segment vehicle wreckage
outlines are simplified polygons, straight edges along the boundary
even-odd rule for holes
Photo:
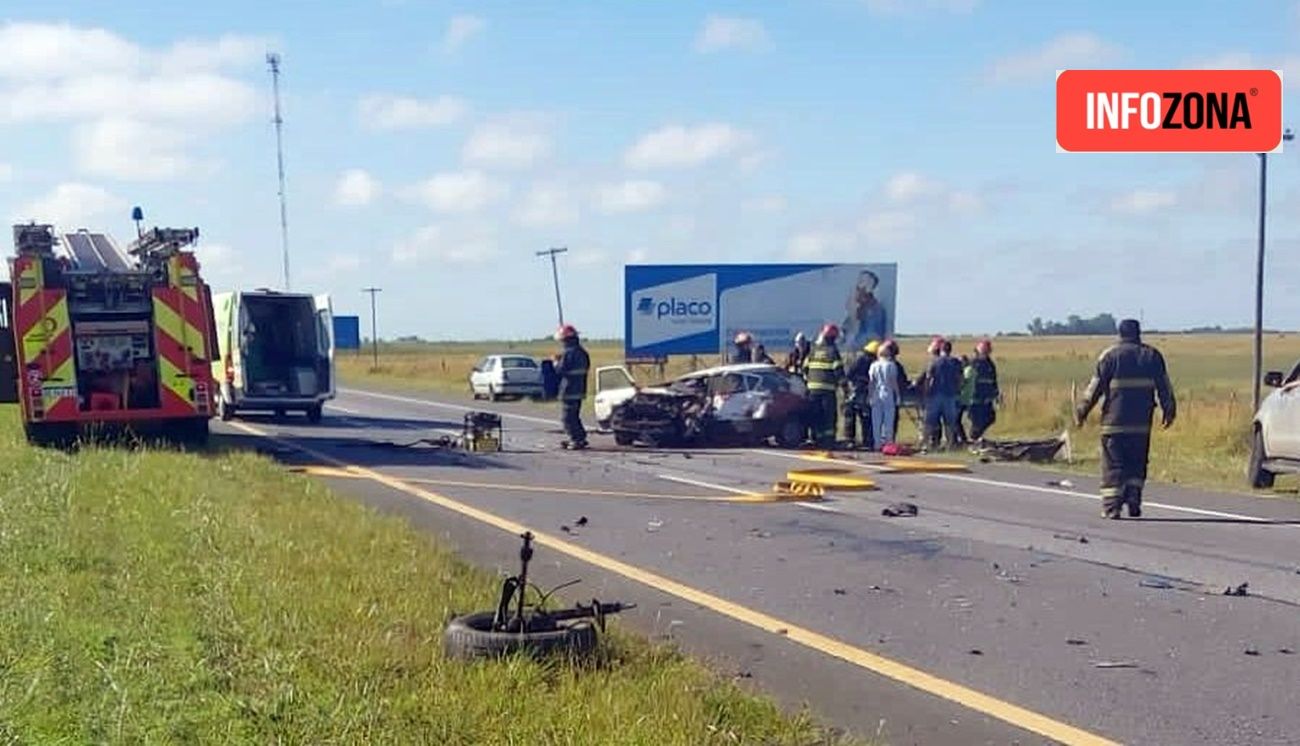
[[[663,384],[641,387],[623,365],[597,369],[594,407],[600,429],[612,432],[618,445],[672,446],[677,445],[761,445],[771,442],[790,449],[804,443],[808,392],[803,380],[769,364],[740,364],[716,367],[690,373]]]

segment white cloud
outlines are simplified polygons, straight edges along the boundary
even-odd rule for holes
[[[1123,214],[1132,215],[1144,215],[1177,206],[1178,200],[1177,193],[1170,191],[1137,189],[1115,197],[1111,202],[1110,207],[1112,211]]]
[[[166,69],[197,70],[232,67],[250,67],[264,62],[266,51],[275,45],[272,39],[227,34],[214,39],[186,39],[176,42],[160,56],[161,67]]]
[[[500,121],[481,125],[472,132],[462,151],[462,157],[467,163],[489,167],[517,168],[530,166],[548,156],[551,151],[551,139],[538,122],[523,117],[510,121]]]
[[[174,128],[162,127],[123,117],[111,117],[75,128],[73,136],[73,158],[78,169],[86,173],[127,181],[159,181],[173,179],[193,171],[198,167],[183,151],[191,139]]]
[[[380,194],[382,190],[382,184],[366,171],[361,169],[349,169],[341,174],[336,184],[334,198],[335,204],[345,207],[362,207],[371,204]]]
[[[115,34],[104,29],[75,27],[70,24],[11,22],[0,26],[0,49],[6,50],[0,57],[0,77],[15,80],[49,80],[98,73],[133,72],[142,65],[145,56],[143,50]]]
[[[1246,52],[1226,52],[1215,56],[1190,60],[1183,66],[1188,69],[1230,70],[1235,69],[1266,69],[1281,70],[1283,74],[1283,83],[1286,88],[1300,88],[1300,55],[1288,55],[1272,57],[1262,57]]]
[[[765,213],[778,213],[784,211],[788,204],[786,199],[779,195],[770,195],[768,196],[758,197],[746,200],[743,204],[743,208],[747,211]]]
[[[1036,48],[1002,57],[994,61],[986,71],[986,78],[993,83],[1006,84],[1027,82],[1048,83],[1054,81],[1056,70],[1074,68],[1098,68],[1110,66],[1123,58],[1125,54],[1121,48],[1106,42],[1092,32],[1072,32],[1058,35]]]
[[[709,53],[732,49],[746,49],[751,50],[763,48],[768,44],[769,38],[764,24],[760,20],[749,18],[708,15],[695,41],[695,50],[702,53]]]
[[[649,180],[628,180],[618,183],[599,186],[595,192],[595,204],[598,210],[605,213],[623,213],[645,211],[661,205],[666,199],[667,191],[663,184]]]
[[[535,184],[526,195],[520,208],[516,211],[514,218],[517,223],[530,227],[553,227],[573,224],[577,222],[580,216],[575,200],[570,190],[562,184],[552,183]]]
[[[498,253],[495,238],[491,230],[480,228],[453,230],[437,225],[421,227],[410,237],[399,242],[394,248],[392,256],[395,263],[408,264],[426,260],[436,260],[447,264],[470,265],[484,263],[496,257]]]
[[[882,210],[869,212],[858,226],[859,235],[868,246],[892,246],[907,242],[913,238],[918,222],[917,216],[911,210]]]
[[[923,197],[932,195],[941,188],[936,182],[931,181],[917,172],[905,171],[892,176],[885,185],[886,196],[892,201],[900,203],[907,203]]]
[[[625,154],[625,164],[632,169],[648,169],[698,166],[711,161],[735,155],[751,147],[755,141],[754,135],[728,124],[714,122],[695,126],[669,125],[643,135]]]
[[[981,0],[865,0],[865,4],[869,12],[875,15],[903,15],[924,12],[945,12],[957,15],[966,15],[972,13],[978,6]]]
[[[403,195],[408,199],[419,203],[437,212],[458,213],[474,212],[500,200],[508,194],[508,187],[477,170],[439,173],[427,180],[406,189]]]
[[[463,117],[467,109],[465,102],[456,97],[444,95],[433,99],[423,99],[385,94],[371,94],[361,98],[358,104],[358,114],[363,126],[373,130],[398,130],[436,127],[451,124]]]
[[[48,194],[20,207],[12,218],[14,222],[27,222],[50,223],[61,229],[73,230],[89,226],[93,219],[110,212],[126,209],[128,203],[100,187],[76,182],[68,182],[57,185]]]
[[[362,260],[360,256],[356,254],[335,253],[328,258],[325,265],[327,272],[336,274],[352,272],[358,269],[362,266]]]
[[[462,46],[472,38],[482,32],[486,27],[487,23],[483,18],[469,14],[459,14],[451,17],[442,41],[442,50],[448,54],[458,52]]]
[[[826,259],[837,253],[841,254],[854,248],[857,242],[857,237],[851,233],[831,230],[812,230],[795,235],[790,240],[786,251],[788,258],[803,261]]]
[[[202,242],[195,246],[195,251],[200,263],[200,267],[204,277],[209,279],[217,277],[232,277],[242,272],[244,267],[241,259],[236,254],[232,247],[227,244]]]
[[[0,162],[0,183],[10,182],[14,178],[15,171],[12,165],[4,162]]]

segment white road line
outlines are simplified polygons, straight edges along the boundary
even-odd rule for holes
[[[663,474],[658,474],[656,478],[702,488],[712,489],[740,495],[752,495],[754,490],[744,490],[716,484],[686,478]]]
[[[371,392],[357,389],[344,388],[339,390],[346,393],[392,401],[417,404],[431,407],[463,412],[476,411],[489,411],[501,415],[502,417],[549,425],[558,425],[558,417],[554,420],[504,412],[498,410],[468,407],[429,400]]]
[[[1099,495],[1075,491],[960,475],[933,473],[923,473],[909,476],[918,476],[977,484],[1002,488],[1007,488],[1100,501]],[[1270,523],[1274,520],[1256,516],[1197,508],[1143,500],[1144,507],[1156,508],[1204,516],[1265,523]],[[751,448],[751,452],[763,455],[803,461],[808,461],[806,457],[797,455]],[[885,467],[846,461],[836,462],[832,460],[827,463],[838,463],[874,471],[885,471]]]
[[[845,511],[833,507],[810,502],[795,503],[801,507],[824,512],[841,514]]]

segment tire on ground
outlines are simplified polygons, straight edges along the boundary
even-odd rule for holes
[[[1262,434],[1259,429],[1255,429],[1250,457],[1248,462],[1247,477],[1251,487],[1258,489],[1265,489],[1273,487],[1275,480],[1275,474],[1264,467],[1264,462],[1266,458]]]
[[[444,630],[443,641],[445,654],[450,658],[464,660],[524,653],[536,656],[559,654],[582,656],[594,651],[597,643],[597,632],[593,624],[584,620],[551,631],[519,633],[499,632],[491,630],[494,612],[477,612],[452,619]]]

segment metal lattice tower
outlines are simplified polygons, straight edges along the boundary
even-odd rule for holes
[[[287,220],[286,195],[282,129],[283,121],[281,113],[279,80],[280,68],[280,55],[270,51],[266,56],[272,78],[274,101],[274,120],[276,135],[280,214],[283,260],[283,277],[285,290],[291,290],[290,279],[289,246]]]

